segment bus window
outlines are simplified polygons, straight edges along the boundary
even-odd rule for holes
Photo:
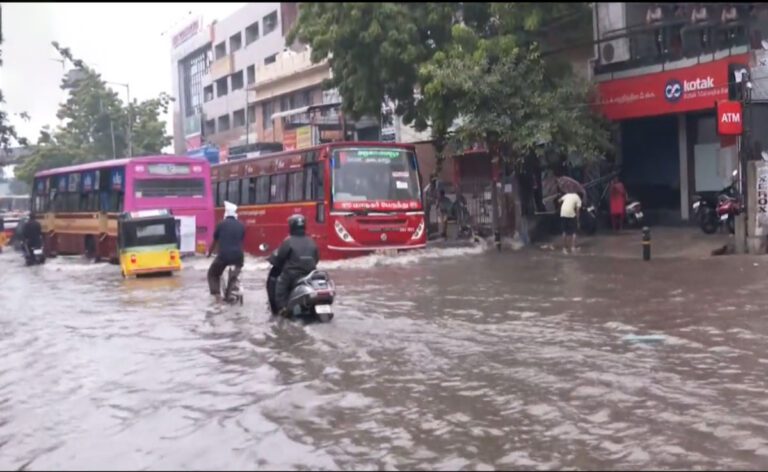
[[[324,195],[322,185],[322,177],[319,172],[319,168],[317,164],[306,166],[305,171],[305,196],[306,200],[315,201],[323,200]]]
[[[246,179],[241,179],[240,186],[241,193],[240,198],[240,204],[245,205],[252,204],[253,202],[254,185],[253,180],[255,179]]]
[[[271,176],[270,189],[270,203],[281,203],[286,201],[287,179],[287,174],[279,174]]]
[[[270,180],[269,176],[259,176],[256,180],[256,194],[255,203],[260,204],[264,204],[269,202],[270,190]]]
[[[230,180],[228,183],[227,201],[239,205],[240,203],[240,180]]]
[[[288,201],[293,202],[302,201],[304,196],[303,182],[304,172],[294,172],[288,175]]]
[[[226,199],[227,191],[227,182],[217,182],[217,202],[216,206],[219,207],[223,206]]]

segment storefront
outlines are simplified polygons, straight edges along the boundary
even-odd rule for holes
[[[745,54],[706,62],[696,59],[694,64],[643,75],[604,81],[598,84],[601,110],[607,118],[620,123],[620,142],[617,147],[617,161],[622,167],[622,177],[629,191],[651,210],[670,211],[684,220],[689,219],[689,199],[694,193],[720,190],[727,185],[732,171],[737,164],[736,142],[734,138],[720,138],[717,133],[716,102],[734,95],[736,84],[734,71],[746,67],[749,56]]]

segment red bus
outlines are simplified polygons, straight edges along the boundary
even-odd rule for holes
[[[401,250],[423,248],[427,242],[418,165],[414,145],[362,142],[335,142],[304,149],[283,152],[212,165],[212,181],[216,198],[216,217],[219,222],[223,217],[224,200],[239,205],[239,218],[246,226],[245,251],[256,256],[266,256],[280,244],[287,235],[287,218],[294,213],[303,214],[307,220],[307,233],[315,239],[323,259],[339,259],[367,254],[379,250]]]

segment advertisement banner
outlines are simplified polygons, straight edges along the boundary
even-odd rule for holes
[[[296,130],[285,130],[283,133],[283,147],[285,151],[295,150],[297,147],[297,135]]]
[[[124,176],[123,169],[112,169],[110,178],[112,189],[115,190],[121,191],[123,188]]]
[[[598,83],[599,101],[599,108],[606,117],[612,120],[617,120],[677,113],[715,108],[715,101],[728,100],[728,87],[730,80],[728,68],[730,63],[742,63],[747,60],[748,55],[741,55],[684,68],[622,79],[610,80]]]
[[[421,210],[421,203],[417,200],[404,201],[388,200],[380,200],[378,201],[358,201],[334,202],[334,209],[341,210],[355,210],[378,211],[394,211],[398,210],[405,211]]]
[[[305,126],[296,129],[296,149],[300,149],[307,148],[312,146],[312,135],[310,126]]]

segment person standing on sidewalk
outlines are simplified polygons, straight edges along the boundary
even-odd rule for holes
[[[568,240],[570,237],[570,251],[573,252],[576,250],[576,232],[578,225],[578,216],[582,203],[581,199],[577,193],[570,192],[560,198],[561,205],[560,212],[560,216],[563,233],[563,252],[568,253]]]
[[[626,215],[625,210],[626,209],[627,193],[625,187],[618,177],[614,177],[611,182],[609,192],[610,204],[609,202],[612,227],[615,232],[621,231],[624,219]]]

